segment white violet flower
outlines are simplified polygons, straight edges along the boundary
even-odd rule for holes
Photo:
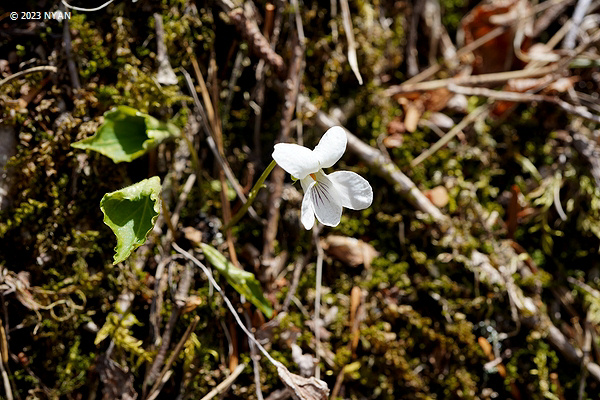
[[[369,182],[357,174],[349,171],[339,171],[326,175],[322,170],[332,166],[339,160],[345,151],[347,142],[347,137],[344,129],[338,125],[329,129],[323,136],[314,150],[295,144],[285,143],[275,144],[272,156],[279,166],[289,173],[296,179],[300,180],[304,193],[301,212],[301,221],[306,229],[310,230],[314,224],[315,216],[323,224],[329,226],[337,226],[340,222],[343,207],[356,210],[361,210],[370,206],[373,199],[373,192]]]

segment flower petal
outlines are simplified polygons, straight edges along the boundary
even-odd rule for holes
[[[347,142],[347,137],[344,128],[338,126],[334,126],[326,131],[319,143],[315,148],[313,152],[319,162],[321,168],[328,168],[334,165],[342,156],[345,151]]]
[[[321,171],[316,173],[316,183],[310,185],[304,197],[309,197],[313,209],[317,219],[323,224],[329,226],[337,226],[340,222],[342,211],[342,207],[341,200],[336,188],[329,178]]]
[[[329,175],[329,178],[333,183],[341,199],[341,202],[344,207],[356,210],[361,210],[370,206],[373,200],[373,191],[368,181],[356,173],[348,171],[336,171]]]
[[[316,183],[314,180],[308,187],[308,189],[305,193],[302,203],[301,214],[301,221],[304,226],[306,230],[310,230],[313,226],[315,221],[315,216],[312,204],[310,197],[308,193]]]
[[[319,170],[319,160],[315,155],[313,151],[305,147],[296,144],[284,143],[279,143],[274,146],[274,150],[272,156],[278,165],[291,175],[297,179],[304,179],[309,173],[314,173]]]
[[[309,188],[315,181],[315,179],[311,178],[313,177],[309,175],[302,179],[300,179],[301,186],[305,194],[307,192]]]

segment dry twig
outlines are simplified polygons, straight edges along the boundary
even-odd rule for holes
[[[469,114],[449,131],[439,140],[433,145],[422,153],[411,162],[412,167],[416,166],[436,152],[448,143],[458,134],[464,130],[468,126],[474,122],[479,118],[485,116],[489,108],[489,103],[480,106]]]
[[[165,43],[163,21],[162,17],[159,13],[155,13],[154,15],[156,35],[157,37],[157,53],[156,57],[158,64],[157,81],[163,85],[173,85],[177,84],[177,78],[170,64]]]
[[[354,36],[352,22],[349,8],[348,4],[348,0],[340,0],[344,29],[348,43],[348,60],[349,64],[357,79],[361,86],[363,82],[358,66],[356,50],[356,44]]]
[[[67,60],[67,64],[72,85],[73,89],[77,90],[81,89],[78,70],[71,47],[71,37],[69,25],[69,20],[65,19],[63,22],[63,42]]]
[[[270,64],[278,75],[279,77],[284,78],[286,74],[286,68],[282,57],[277,54],[271,47],[267,39],[263,36],[255,22],[250,20],[245,17],[242,9],[233,9],[228,15],[232,21],[249,45],[251,49],[256,55]]]
[[[13,74],[1,80],[0,81],[0,87],[11,81],[20,77],[31,73],[48,71],[55,73],[57,72],[57,67],[53,66],[36,66]]]
[[[574,49],[576,42],[576,38],[578,34],[579,28],[586,14],[588,9],[591,4],[591,0],[579,0],[576,5],[572,19],[573,23],[571,26],[569,31],[565,37],[563,44],[563,49]]]
[[[188,294],[192,281],[194,270],[190,267],[186,265],[181,277],[174,300],[176,306],[171,315],[162,335],[161,346],[149,371],[144,380],[143,390],[144,394],[143,397],[145,397],[146,390],[150,383],[157,382],[160,369],[164,362],[170,343],[172,334],[176,323],[184,307],[185,307]]]
[[[466,95],[486,97],[490,99],[517,102],[545,102],[552,103],[560,107],[564,110],[569,113],[600,124],[600,116],[591,113],[586,107],[573,105],[561,99],[554,96],[542,95],[538,95],[530,93],[524,93],[494,90],[483,88],[473,88],[449,84],[446,88],[455,93]]]
[[[242,363],[237,366],[231,373],[231,374],[220,383],[207,394],[200,400],[209,400],[220,394],[224,393],[235,381],[243,371],[246,365]]]
[[[523,70],[484,74],[461,77],[457,77],[441,79],[417,83],[407,83],[396,86],[392,86],[384,91],[384,95],[391,96],[402,93],[433,90],[437,89],[444,88],[451,84],[473,86],[497,83],[503,83],[512,79],[531,78],[540,77],[558,71],[559,68],[557,64],[533,70]]]

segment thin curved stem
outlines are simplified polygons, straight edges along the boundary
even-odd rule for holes
[[[248,198],[246,202],[236,214],[222,229],[222,231],[226,231],[237,223],[241,218],[247,211],[257,196],[258,193],[263,186],[266,179],[276,165],[276,162],[273,160],[267,167],[263,172],[256,183],[252,189]]]
[[[0,81],[0,86],[2,86],[12,80],[20,77],[27,74],[36,72],[49,71],[55,73],[57,72],[57,67],[53,66],[37,66],[21,71],[20,71],[5,78],[1,80]]]
[[[234,318],[240,328],[269,361],[277,368],[283,365],[275,360],[252,334],[241,320],[235,308],[225,294],[214,278],[210,270],[190,253],[184,250],[175,243],[172,243],[172,247],[178,252],[190,260],[203,271],[210,283],[221,296]]]
[[[62,2],[66,7],[77,11],[86,12],[91,12],[98,11],[106,7],[114,1],[115,0],[110,0],[99,6],[94,8],[84,8],[73,6],[67,3],[66,0],[62,0]]]

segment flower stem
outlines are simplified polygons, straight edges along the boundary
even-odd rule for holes
[[[319,236],[320,232],[320,228],[316,225],[313,229],[313,236],[317,252],[316,272],[315,303],[314,319],[315,335],[315,353],[317,361],[315,372],[316,379],[320,379],[320,366],[321,340],[320,336],[321,322],[320,316],[322,276],[322,268],[324,255]]]
[[[267,167],[263,172],[256,183],[252,189],[248,198],[246,202],[236,214],[221,230],[226,231],[237,223],[246,212],[253,202],[261,188],[262,188],[266,179],[276,165],[276,162],[273,160]]]

